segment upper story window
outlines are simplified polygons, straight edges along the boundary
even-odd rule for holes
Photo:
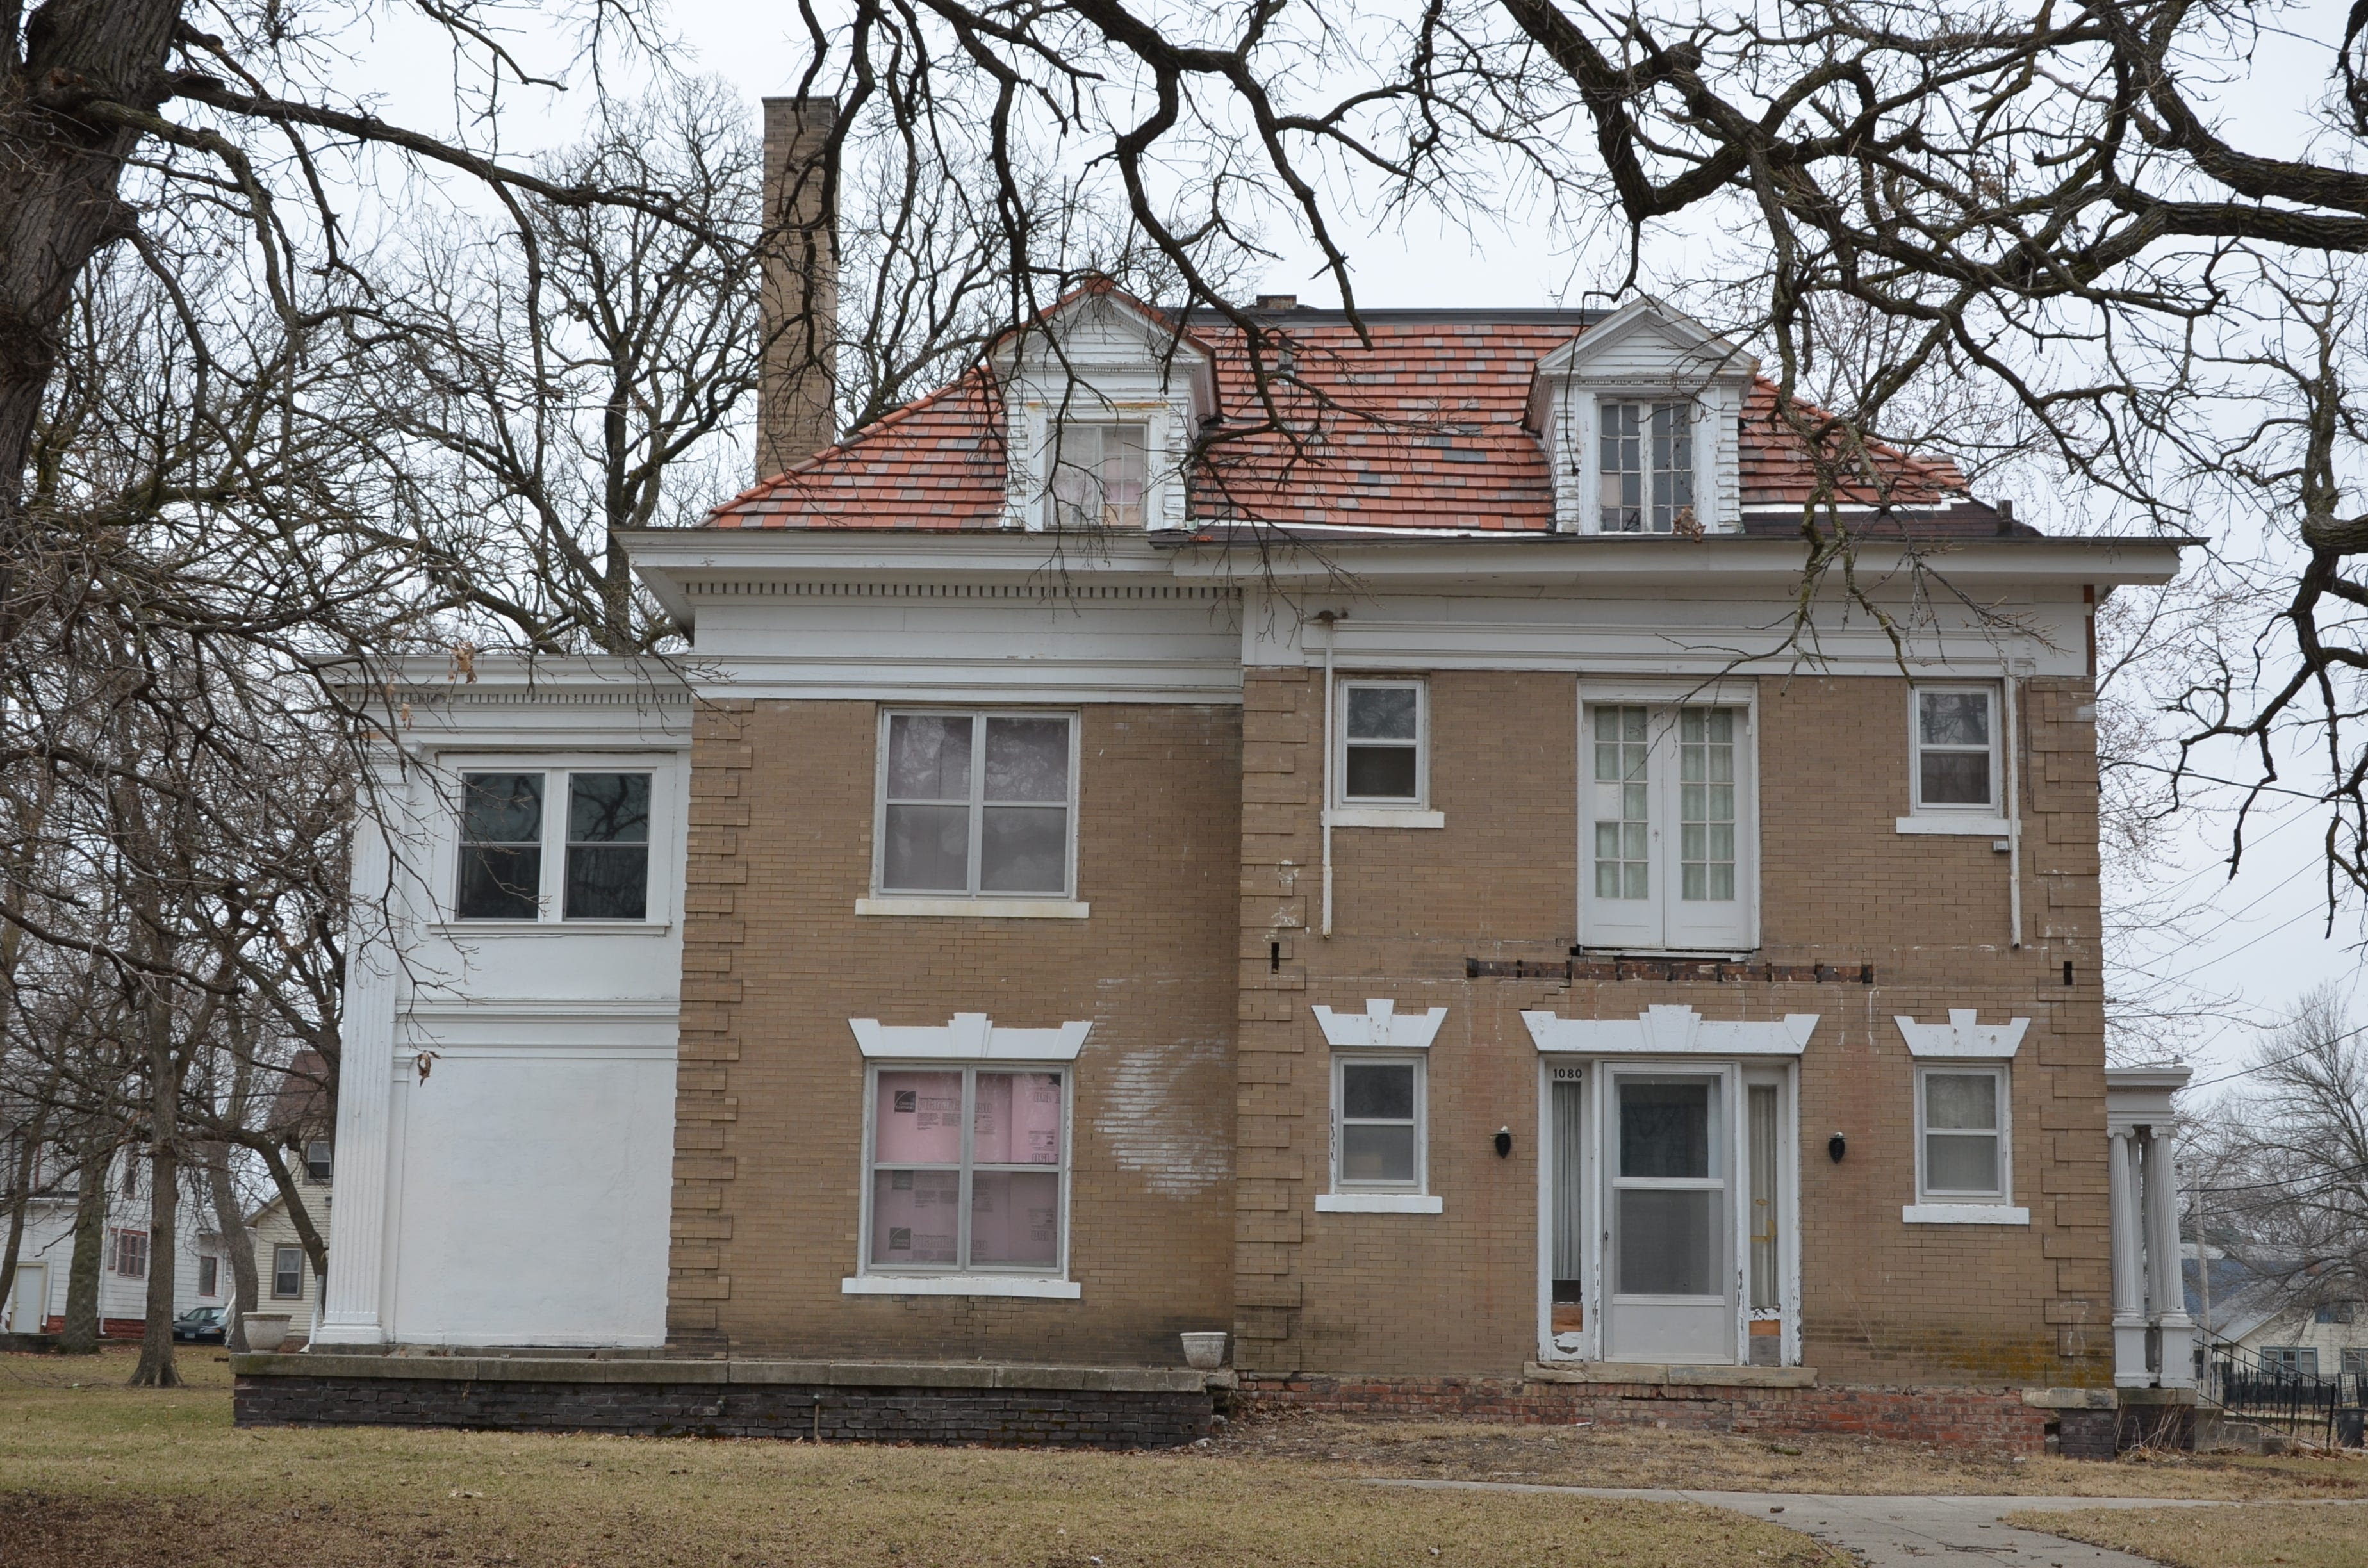
[[[1603,532],[1689,532],[1697,527],[1691,405],[1685,402],[1600,401],[1599,404],[1599,529]]]
[[[308,1176],[315,1182],[326,1183],[331,1179],[333,1167],[331,1142],[324,1139],[308,1140],[305,1150],[305,1161]]]
[[[1995,687],[1985,686],[1918,686],[1913,688],[1911,789],[1915,813],[1965,813],[1990,819],[2000,815],[1999,766]]]
[[[1425,686],[1419,681],[1358,681],[1341,682],[1340,801],[1346,804],[1420,806],[1427,793],[1427,720]]]
[[[548,908],[544,872],[547,858],[561,865],[560,914],[566,920],[643,921],[648,916],[653,774],[645,771],[534,771],[464,772],[453,914],[460,920],[538,921]],[[547,800],[564,801],[564,813],[546,810]]]
[[[1063,1071],[916,1067],[872,1072],[865,1267],[871,1271],[958,1274],[997,1272],[1056,1273],[1063,1267],[1066,1197],[1065,1074]]]
[[[119,1229],[109,1232],[109,1270],[120,1277],[135,1279],[145,1279],[148,1270],[149,1237],[145,1232]]]
[[[1142,423],[1063,421],[1056,424],[1045,458],[1051,476],[1045,502],[1050,527],[1067,528],[1144,528],[1149,479],[1148,426]]]
[[[880,893],[939,897],[1067,897],[1075,881],[1075,721],[1066,714],[894,712],[884,715],[875,880]]]
[[[1587,709],[1586,845],[1584,943],[1591,946],[1663,948],[1677,950],[1741,950],[1751,947],[1757,872],[1751,804],[1748,709],[1727,705],[1598,703]]]
[[[2007,1069],[2000,1067],[1948,1066],[1918,1070],[1918,1201],[1933,1204],[2004,1203],[2009,1199]]]

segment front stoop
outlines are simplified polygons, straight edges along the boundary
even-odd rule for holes
[[[1127,1449],[1178,1446],[1209,1435],[1214,1427],[1214,1392],[1232,1384],[1232,1374],[1168,1368],[1060,1366],[1014,1363],[586,1358],[582,1355],[454,1356],[367,1354],[237,1355],[232,1358],[237,1426],[379,1425],[680,1436]]]
[[[2197,1395],[2192,1388],[2036,1388],[2024,1390],[2024,1403],[2051,1414],[2048,1435],[2063,1457],[2108,1460],[2138,1448],[2192,1452],[2195,1445]]]

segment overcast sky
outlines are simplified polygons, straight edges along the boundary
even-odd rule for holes
[[[2319,859],[2321,818],[2275,801],[2253,826],[2243,874],[2223,885],[2226,820],[2200,816],[2172,836],[2159,858],[2158,876],[2204,903],[2195,945],[2154,955],[2149,966],[2179,980],[2193,1004],[2199,1080],[2226,1073],[2309,986],[2329,980],[2356,992],[2361,977],[2356,919],[2346,918],[2326,936]],[[1371,306],[1576,305],[1593,278],[1576,267],[1532,214],[1512,210],[1479,230],[1426,221],[1382,229],[1348,221],[1339,226],[1350,241],[1360,302]],[[2285,32],[2270,35],[2252,62],[2232,62],[2215,103],[2226,124],[2257,152],[2295,152],[2311,131],[2305,111],[2326,80],[2346,7],[2342,0],[2326,0],[2285,13]],[[734,82],[750,101],[792,89],[804,62],[795,7],[749,0],[677,0],[672,25],[697,58],[694,67]],[[391,22],[371,59],[357,62],[356,82],[383,94],[396,117],[433,122],[442,106],[434,55]],[[1295,293],[1311,305],[1338,302],[1309,248],[1276,235],[1282,256],[1255,280],[1257,291]],[[583,97],[519,100],[503,139],[514,147],[534,146],[539,122],[551,142],[568,139]],[[1706,262],[1702,241],[1664,235],[1647,260],[1666,278],[1683,278],[1691,263]],[[2368,995],[2354,995],[2355,1015],[2368,1022]]]

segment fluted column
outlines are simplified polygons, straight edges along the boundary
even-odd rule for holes
[[[2109,1187],[2113,1317],[2117,1324],[2143,1323],[2145,1270],[2135,1174],[2133,1165],[2133,1131],[2115,1127],[2109,1131]]]

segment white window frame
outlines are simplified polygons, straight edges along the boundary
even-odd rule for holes
[[[2015,1205],[2011,1064],[1996,1061],[1964,1060],[1921,1060],[1915,1062],[1912,1079],[1914,1139],[1915,1201],[1903,1210],[1903,1221],[1908,1223],[1975,1223],[2028,1225],[2029,1209]],[[1927,1081],[1933,1075],[1991,1076],[1997,1081],[1998,1173],[1999,1189],[1993,1194],[1935,1191],[1930,1187],[1927,1170]]]
[[[1090,906],[1076,898],[1081,819],[1082,715],[1075,710],[933,706],[882,707],[876,733],[872,848],[869,894],[856,901],[859,915],[897,915],[1085,918]],[[982,892],[977,887],[981,867],[981,824],[985,804],[984,724],[987,719],[1058,719],[1067,724],[1068,744],[1064,884],[1061,892],[1046,893]],[[968,718],[974,724],[970,801],[968,890],[888,890],[883,886],[891,723],[897,717]]]
[[[1070,1278],[1076,1063],[1073,1061],[959,1060],[938,1058],[867,1060],[863,1085],[859,1220],[855,1272],[841,1281],[843,1294],[988,1296],[1076,1300],[1082,1290]],[[976,1074],[983,1073],[1059,1074],[1063,1086],[1057,1259],[1049,1268],[1006,1265],[965,1267],[958,1260],[969,1248],[969,1183]],[[950,1267],[899,1267],[875,1265],[871,1261],[879,1080],[881,1073],[953,1072],[962,1074],[962,1153],[957,1264]]]
[[[2002,704],[1999,686],[1994,682],[1913,682],[1908,687],[1908,767],[1909,817],[1941,824],[1971,824],[1966,832],[2005,832],[2005,812],[2002,803],[2003,762]],[[1926,694],[1971,694],[1984,697],[1988,709],[1988,802],[1982,804],[1924,801],[1921,788],[1921,760],[1925,748],[1920,720],[1921,700]],[[1971,748],[1946,747],[1939,749],[1955,754]]]
[[[1161,423],[1148,411],[1101,410],[1086,415],[1066,415],[1056,409],[1048,412],[1042,423],[1044,434],[1040,454],[1041,491],[1036,511],[1038,528],[1052,531],[1063,527],[1053,489],[1066,433],[1089,428],[1099,432],[1113,428],[1136,427],[1142,431],[1144,465],[1143,494],[1139,506],[1143,521],[1133,526],[1096,522],[1084,527],[1147,531],[1154,528],[1159,514],[1157,483],[1162,463],[1158,445]]]
[[[1333,706],[1335,733],[1331,738],[1333,787],[1332,821],[1334,826],[1444,826],[1443,814],[1430,809],[1431,732],[1427,678],[1409,676],[1338,676],[1335,681]],[[1349,692],[1360,688],[1412,688],[1416,694],[1416,736],[1411,748],[1416,756],[1416,792],[1414,797],[1358,797],[1348,794],[1349,720]],[[1407,749],[1401,742],[1358,742],[1353,744]]]
[[[603,933],[659,936],[671,929],[676,884],[680,881],[676,804],[683,764],[681,754],[643,752],[540,754],[450,752],[439,755],[437,864],[440,869],[435,901],[438,917],[430,928],[438,934],[472,937],[502,934]],[[643,919],[565,918],[564,913],[569,777],[580,773],[647,773],[651,778],[648,876]],[[536,772],[545,777],[538,914],[532,918],[461,916],[457,909],[461,868],[465,775]]]
[[[211,1299],[220,1296],[220,1260],[217,1255],[210,1254],[199,1254],[198,1260],[198,1295]],[[207,1282],[210,1269],[213,1277],[211,1283]]]
[[[323,1138],[307,1140],[303,1153],[304,1164],[308,1178],[315,1182],[325,1184],[334,1178],[334,1148],[332,1141]],[[321,1151],[318,1159],[314,1157],[314,1150]],[[315,1166],[327,1166],[325,1173]]]
[[[302,1301],[305,1299],[306,1263],[302,1246],[289,1244],[274,1244],[272,1256],[269,1299],[273,1301]],[[281,1256],[292,1253],[295,1256],[296,1289],[291,1292],[283,1292],[279,1288],[282,1272],[279,1266]]]
[[[1758,689],[1751,680],[1581,681],[1580,683],[1576,789],[1580,946],[1589,952],[1739,957],[1759,947],[1761,858]],[[1736,738],[1736,911],[1724,932],[1704,914],[1689,926],[1673,891],[1680,885],[1679,709],[1692,707],[1737,709],[1744,733]],[[1649,834],[1653,895],[1645,901],[1597,900],[1594,869],[1594,710],[1604,706],[1645,707],[1653,813]]]
[[[1675,392],[1666,383],[1656,387],[1617,381],[1591,382],[1582,378],[1571,386],[1564,414],[1579,437],[1576,455],[1576,532],[1601,536],[1600,472],[1601,406],[1607,403],[1681,402],[1691,403],[1696,515],[1707,532],[1733,532],[1736,519],[1721,506],[1721,422],[1731,429],[1741,403],[1717,387],[1702,386],[1691,392]],[[1657,539],[1678,537],[1647,531],[1639,534],[1608,536]]]
[[[1630,395],[1599,393],[1594,402],[1593,437],[1596,466],[1596,494],[1590,498],[1596,532],[1646,537],[1677,537],[1677,503],[1668,501],[1672,527],[1665,531],[1652,527],[1652,515],[1659,503],[1655,493],[1656,470],[1651,462],[1652,424],[1656,410],[1666,406],[1682,410],[1686,420],[1687,472],[1695,495],[1690,504],[1696,529],[1704,526],[1700,444],[1695,427],[1703,415],[1699,401],[1692,397],[1665,393]],[[1607,412],[1612,408],[1635,407],[1640,414],[1639,434],[1642,481],[1639,528],[1632,529],[1605,528],[1603,522],[1601,452]]]
[[[1318,1212],[1442,1213],[1444,1201],[1429,1191],[1428,1053],[1422,1051],[1351,1050],[1333,1051],[1329,1073],[1330,1114],[1328,1191],[1316,1197]],[[1349,1181],[1342,1174],[1343,1129],[1345,1120],[1344,1069],[1353,1065],[1409,1066],[1413,1075],[1414,1179],[1410,1182]]]

